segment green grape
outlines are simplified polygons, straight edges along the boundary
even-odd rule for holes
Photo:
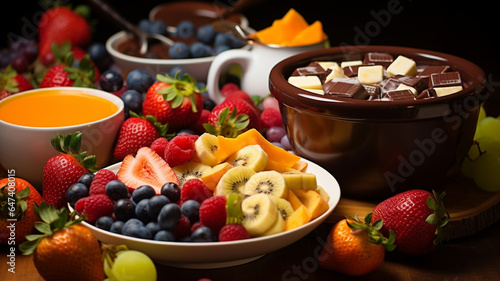
[[[477,142],[475,142],[470,148],[465,158],[462,163],[461,169],[461,173],[466,177],[469,178],[473,178],[474,160],[478,158],[482,152],[479,150],[479,146]]]
[[[500,119],[495,118],[495,117],[488,116],[481,120],[481,121],[478,125],[479,133],[477,129],[475,138],[477,139],[484,136],[484,137],[488,137],[492,139],[493,140],[500,141]]]
[[[487,137],[482,137],[477,140],[479,144],[480,149],[482,153],[490,153],[500,157],[500,141],[496,140],[492,140],[491,138]]]
[[[480,106],[480,110],[478,118],[478,123],[483,119],[486,117],[486,112],[483,106]]]
[[[500,191],[500,178],[499,174],[500,168],[500,156],[490,153],[484,153],[478,158],[474,161],[473,178],[478,187],[482,189],[487,191],[494,192]]]
[[[112,267],[111,272],[110,280],[119,281],[155,281],[157,278],[157,273],[156,268],[152,260],[145,254],[141,252],[133,250],[128,250],[124,251],[119,251]]]

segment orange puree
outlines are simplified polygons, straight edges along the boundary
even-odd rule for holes
[[[118,108],[115,104],[103,98],[77,91],[51,90],[52,91],[36,92],[15,96],[0,103],[0,120],[13,124],[24,126],[37,127],[54,127],[69,126],[87,123],[99,120],[109,116],[117,112]]]

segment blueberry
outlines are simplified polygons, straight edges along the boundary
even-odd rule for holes
[[[151,221],[151,219],[148,215],[147,210],[147,206],[149,202],[150,199],[142,199],[135,207],[135,213],[136,217],[142,221],[147,223],[147,222]]]
[[[231,41],[230,37],[231,36],[227,33],[220,32],[215,35],[214,44],[215,47],[222,46],[222,45],[226,46],[230,46]]]
[[[120,89],[123,85],[123,77],[116,71],[112,70],[108,70],[101,74],[99,78],[99,84],[102,89],[103,90],[109,92],[114,92]]]
[[[150,32],[151,28],[151,23],[148,19],[144,18],[140,20],[138,24],[138,28],[142,31],[146,33],[152,33]]]
[[[156,233],[158,233],[161,229],[157,222],[148,222],[150,223],[146,224],[146,228],[148,228],[148,229],[151,233],[153,237],[154,237]]]
[[[200,226],[202,227],[198,227],[195,231],[194,230],[190,237],[192,242],[211,242],[215,241],[215,238],[212,231],[209,227],[204,226]]]
[[[127,198],[123,198],[118,200],[114,203],[113,211],[115,215],[118,220],[126,221],[130,219],[135,217],[135,210],[136,206],[133,201]]]
[[[154,188],[148,185],[143,185],[139,187],[132,192],[132,199],[135,203],[139,203],[142,199],[148,199],[154,196],[155,196],[156,192],[155,192]]]
[[[148,228],[147,228],[143,225],[130,225],[122,230],[122,234],[127,236],[146,239],[151,239],[153,238],[151,233]]]
[[[215,38],[216,32],[210,24],[205,24],[207,25],[200,26],[197,31],[197,39],[201,42],[205,43],[206,44],[211,44]]]
[[[191,224],[199,220],[199,213],[200,203],[195,200],[188,200],[183,203],[181,207],[181,211],[184,216],[188,218]]]
[[[172,230],[176,227],[180,220],[182,213],[181,215],[181,210],[179,206],[177,204],[173,203],[169,203],[162,207],[158,216],[158,223],[161,229],[168,230]]]
[[[169,76],[174,77],[179,71],[179,79],[184,74],[188,72],[182,67],[180,66],[173,66],[170,70],[168,74]]]
[[[157,20],[156,21],[152,21],[150,24],[150,33],[155,34],[160,34],[165,35],[167,32],[166,25],[163,21]]]
[[[87,48],[87,52],[92,60],[98,67],[100,69],[108,69],[112,62],[113,61],[104,44],[100,42],[94,42]]]
[[[114,222],[113,223],[111,226],[109,231],[115,233],[120,234],[122,233],[122,229],[125,223],[125,222],[119,220]]]
[[[126,185],[121,181],[119,180],[111,180],[106,184],[105,188],[105,192],[108,197],[115,201],[119,199],[126,198],[130,197],[129,196],[128,189]]]
[[[206,85],[206,83],[199,81],[197,81],[197,86],[200,91],[200,94],[207,94]]]
[[[246,43],[244,40],[232,34],[230,34],[228,39],[228,43],[231,48],[239,48],[243,47]]]
[[[196,29],[194,23],[188,20],[184,20],[184,21],[179,22],[177,26],[177,35],[180,37],[185,38],[189,38],[194,36]]]
[[[76,202],[81,198],[89,196],[89,189],[85,184],[81,183],[75,183],[70,186],[66,192],[66,198],[68,203],[74,208]]]
[[[85,185],[89,188],[94,178],[95,174],[91,173],[85,173],[80,177],[78,181],[79,183],[83,183]]]
[[[194,58],[197,58],[209,56],[208,48],[206,47],[208,46],[203,43],[199,42],[192,43],[189,47],[190,56]]]
[[[162,207],[171,202],[169,200],[165,195],[157,195],[149,199],[146,210],[148,215],[151,219],[156,219]]]
[[[203,104],[203,108],[207,110],[212,111],[212,110],[216,105],[215,101],[212,101],[214,100],[207,98],[209,99],[204,99]]]
[[[124,103],[126,108],[126,113],[130,110],[136,113],[140,113],[142,110],[142,94],[136,90],[132,89],[128,89],[122,94],[121,98]]]
[[[122,227],[122,233],[130,226],[144,226],[144,223],[140,220],[136,218],[132,218],[125,222]]]
[[[140,69],[135,69],[131,71],[130,71],[126,78],[127,87],[130,89],[133,89],[138,91],[142,93],[147,91],[151,85],[155,82],[155,78],[148,72],[146,70]]]
[[[166,196],[170,201],[171,202],[175,203],[176,202],[180,199],[180,190],[179,186],[175,183],[171,182],[168,182],[164,184],[161,189],[161,194]]]
[[[220,45],[215,47],[212,53],[213,56],[215,56],[227,50],[232,49],[227,45]]]
[[[195,135],[196,133],[192,130],[188,128],[185,128],[178,130],[176,134],[177,135],[186,134],[191,135]]]
[[[169,54],[172,59],[184,59],[189,57],[189,47],[183,42],[175,42],[169,49]]]
[[[157,232],[155,236],[154,234],[154,240],[159,241],[175,241],[175,237],[173,233],[171,231],[165,230],[161,230]]]
[[[109,231],[114,221],[111,217],[107,216],[103,216],[99,218],[98,218],[95,224],[96,227],[104,230]]]

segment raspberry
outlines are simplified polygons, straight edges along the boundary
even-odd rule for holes
[[[155,139],[151,145],[150,144],[150,148],[163,158],[165,149],[168,143],[168,139],[164,137],[160,137],[156,139]]]
[[[193,136],[186,134],[180,134],[171,139],[167,145],[165,149],[164,156],[165,161],[169,164],[170,167],[178,166],[187,162],[194,156],[195,150],[195,141]]]
[[[113,213],[113,209],[114,203],[107,195],[103,194],[90,195],[90,196],[86,198],[84,205],[83,211],[87,216],[87,221],[92,224],[96,222],[99,217],[106,216],[111,216]]]
[[[240,90],[239,86],[234,83],[228,82],[230,83],[227,83],[222,86],[220,91],[223,96],[227,96],[230,93],[234,91]]]
[[[181,192],[180,201],[180,206],[184,202],[191,199],[201,203],[208,198],[213,196],[213,192],[198,178],[193,178],[188,180],[182,185]]]
[[[263,128],[269,128],[275,126],[281,126],[283,125],[281,116],[280,111],[275,109],[276,108],[267,108],[262,111],[262,112],[260,116],[261,124]]]
[[[104,194],[105,194],[105,190],[106,184],[112,180],[116,180],[117,178],[115,173],[109,170],[105,169],[100,169],[95,175],[94,179],[93,179],[89,189],[89,195]]]
[[[218,233],[222,227],[226,224],[226,216],[227,218],[226,209],[226,196],[214,196],[205,200],[201,203],[199,211],[200,221],[203,225],[208,227],[216,233]]]
[[[177,240],[179,240],[183,237],[190,236],[191,232],[191,225],[189,219],[183,215],[182,215],[180,220],[176,227],[172,230],[172,231],[175,236]]]
[[[228,224],[223,226],[220,231],[219,234],[219,241],[230,241],[246,239],[250,238],[250,237],[246,229],[240,224],[232,223],[233,224]]]
[[[88,197],[84,197],[76,201],[75,206],[75,211],[76,211],[81,214],[83,213],[85,202]]]

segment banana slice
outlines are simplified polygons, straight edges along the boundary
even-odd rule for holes
[[[234,166],[244,166],[252,168],[254,171],[258,172],[264,170],[267,164],[268,158],[267,154],[260,145],[256,144],[257,145],[249,145],[244,147],[232,155],[228,158],[227,162]]]
[[[212,168],[209,166],[202,163],[194,162],[186,162],[186,163],[176,166],[172,168],[177,177],[179,181],[179,188],[180,186],[181,188],[185,181],[186,181],[192,178],[199,178],[206,174],[210,172]]]
[[[241,206],[244,217],[242,221],[242,225],[246,228],[250,236],[257,236],[261,235],[271,228],[277,219],[280,215],[276,206],[270,196],[260,193],[249,196],[243,199]]]
[[[285,186],[289,189],[295,190],[298,189],[311,189],[315,190],[317,188],[317,184],[316,175],[315,175],[311,173],[304,173],[284,172],[282,174],[285,180]]]
[[[286,223],[285,220],[278,211],[278,213],[277,217],[273,225],[267,230],[263,233],[262,232],[261,236],[265,236],[274,234],[279,233],[284,231],[286,227]]]
[[[274,198],[274,201],[282,218],[286,220],[287,218],[293,214],[294,210],[291,204],[287,199],[281,198]]]
[[[288,190],[285,185],[285,181],[282,174],[273,170],[268,171],[263,171],[256,173],[246,182],[244,192],[245,195],[251,195],[261,193],[271,196],[282,198],[286,198],[288,195]]]
[[[255,174],[254,170],[248,167],[244,166],[237,166],[232,168],[231,168],[222,176],[217,185],[215,189],[215,195],[224,195],[226,196],[231,193],[236,193],[243,194],[244,192],[246,182]]]
[[[203,133],[195,142],[196,158],[202,163],[209,166],[214,166],[219,163],[218,159],[215,156],[215,152],[218,148],[218,138],[214,135],[207,133]]]

